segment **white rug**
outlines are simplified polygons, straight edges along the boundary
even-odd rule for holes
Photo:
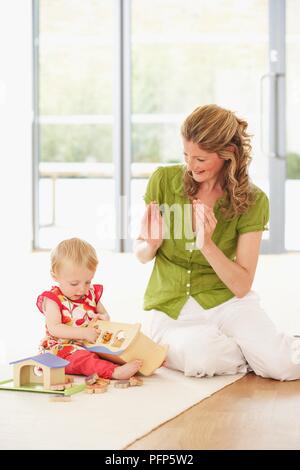
[[[153,376],[144,379],[144,384],[142,388],[116,389],[111,386],[106,394],[91,396],[83,393],[73,396],[71,403],[49,403],[48,395],[0,391],[0,449],[122,449],[180,413],[243,376],[230,376],[201,379],[186,378],[180,373],[162,368]],[[16,271],[10,257],[10,250],[3,251],[5,271],[1,286],[6,295],[2,298],[0,342],[0,381],[10,377],[12,372],[9,362],[36,354],[40,339],[44,333],[44,319],[35,306],[36,296],[51,284],[49,277],[49,253],[38,253],[22,258],[18,256],[19,264],[17,275],[18,298],[22,299],[22,308],[14,309],[13,315],[15,327],[11,336],[11,304],[15,294]],[[278,327],[292,334],[300,332],[300,318],[299,313],[300,291],[298,287],[300,255],[267,255],[260,258],[254,287],[261,295],[264,307]],[[105,285],[103,302],[114,321],[131,322],[139,321],[143,295],[151,270],[151,263],[144,265],[138,263],[131,254],[100,254],[100,266],[95,280]],[[274,292],[281,292],[280,296],[274,296]]]
[[[144,385],[140,387],[133,387],[126,389],[117,389],[111,383],[106,393],[98,395],[92,395],[81,393],[72,396],[71,402],[59,403],[49,401],[49,395],[35,393],[0,391],[0,449],[97,449],[118,450],[123,449],[127,446],[159,426],[210,395],[241,378],[243,375],[215,377],[211,378],[187,378],[181,373],[161,367],[153,376],[144,378]]]

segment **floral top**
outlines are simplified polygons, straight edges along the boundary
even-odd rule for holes
[[[43,304],[46,297],[56,302],[59,307],[61,314],[61,322],[72,327],[87,327],[91,321],[95,317],[96,311],[96,306],[102,295],[103,289],[103,285],[96,285],[91,286],[87,295],[76,301],[71,300],[63,294],[58,286],[53,286],[50,291],[46,291],[39,295],[36,304],[40,311],[44,315]],[[48,351],[58,356],[63,358],[77,350],[84,349],[82,341],[78,340],[64,339],[56,338],[50,334],[46,325],[46,335],[40,344],[40,351],[44,352]]]

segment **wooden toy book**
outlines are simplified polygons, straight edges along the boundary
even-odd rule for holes
[[[157,368],[161,366],[166,356],[168,347],[157,344],[140,331],[141,326],[139,323],[133,324],[129,324],[98,320],[89,325],[98,328],[100,333],[96,343],[91,343],[85,342],[85,347],[89,350],[95,352],[101,357],[112,361],[118,364],[123,364],[136,359],[143,359],[143,364],[139,372],[146,376],[151,375]]]

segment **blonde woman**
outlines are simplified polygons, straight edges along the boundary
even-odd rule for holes
[[[197,107],[186,119],[181,128],[183,144],[185,164],[158,168],[150,178],[144,198],[147,206],[142,222],[140,234],[135,244],[135,254],[143,264],[155,258],[153,270],[144,297],[145,320],[143,326],[145,332],[155,341],[170,345],[166,363],[167,367],[183,371],[185,375],[198,377],[237,373],[252,370],[258,375],[281,380],[292,380],[300,378],[300,364],[294,360],[293,350],[295,339],[279,332],[261,307],[259,297],[251,288],[255,274],[263,231],[267,229],[269,217],[269,203],[266,194],[249,180],[248,169],[251,158],[251,145],[246,121],[237,117],[233,112],[214,105]]]

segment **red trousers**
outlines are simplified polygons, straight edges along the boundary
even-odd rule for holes
[[[70,362],[67,366],[65,370],[67,374],[75,374],[88,376],[97,373],[99,377],[110,379],[114,370],[118,365],[108,361],[100,358],[97,354],[89,351],[83,350],[79,350],[65,357],[66,360]]]

